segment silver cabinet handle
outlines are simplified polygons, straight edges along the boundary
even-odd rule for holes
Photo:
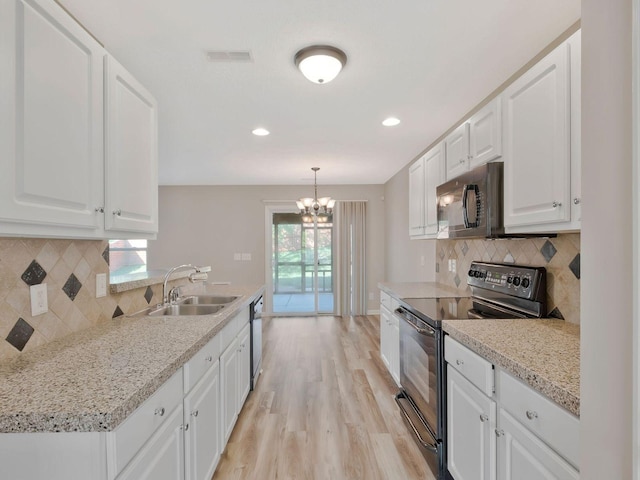
[[[96,213],[104,213],[104,207],[96,207],[95,210]]]
[[[196,410],[191,413],[191,414],[193,417],[197,417],[199,413],[199,412],[200,411]]]
[[[489,417],[487,415],[483,414],[481,414],[480,417],[480,421],[484,423],[485,422],[489,420]]]
[[[456,362],[456,364],[460,366],[464,364],[464,361],[459,359],[457,359]]]
[[[205,359],[205,361],[210,362],[212,362],[213,359],[212,356],[207,356]]]
[[[581,203],[581,199],[576,197],[576,198],[573,199],[573,203],[576,205],[577,205]]]
[[[528,410],[527,412],[526,410],[526,415],[529,420],[534,420],[532,419],[538,418],[538,415],[536,411],[534,411]]]
[[[165,408],[163,407],[159,407],[161,408],[157,408],[154,412],[154,415],[157,415],[162,417],[165,413]]]
[[[465,158],[459,160],[460,165],[461,164],[463,164],[467,161],[464,159]]]
[[[121,216],[122,212],[121,209],[116,209],[118,210],[114,210],[112,213],[117,216]]]
[[[556,208],[561,206],[562,204],[562,203],[554,201],[552,204],[552,208]]]
[[[501,429],[495,429],[495,433],[497,437],[502,437],[504,435],[504,431]]]
[[[182,425],[181,428],[182,430],[187,431],[189,430],[189,424],[184,424],[186,425]]]

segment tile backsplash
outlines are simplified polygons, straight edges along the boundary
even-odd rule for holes
[[[467,291],[466,274],[472,261],[502,262],[545,267],[547,271],[547,296],[549,316],[559,317],[576,324],[580,324],[580,233],[559,234],[556,238],[545,238],[541,237],[518,239],[505,239],[437,240],[436,249],[436,281],[455,287],[461,291]],[[456,260],[456,272],[449,272],[449,260]]]
[[[0,238],[0,361],[17,356],[23,351],[27,351],[66,335],[125,314],[129,314],[145,308],[150,304],[161,302],[162,285],[154,285],[116,294],[107,293],[106,297],[96,298],[96,275],[102,273],[109,275],[109,249],[107,240],[72,240],[17,238]],[[46,284],[48,307],[48,313],[31,316],[30,285]]]

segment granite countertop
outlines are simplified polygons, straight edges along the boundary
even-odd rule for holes
[[[377,287],[396,298],[431,298],[454,297],[463,297],[470,296],[470,292],[462,292],[452,287],[434,282],[380,282]]]
[[[113,430],[195,354],[242,309],[247,307],[264,290],[263,286],[230,286],[206,286],[206,293],[225,295],[241,295],[239,299],[216,315],[181,317],[121,317],[60,339],[0,365],[0,432],[56,432],[65,431],[100,432]]]
[[[562,320],[542,319],[529,320],[516,319],[512,320],[443,320],[443,329],[453,338],[504,370],[523,381],[536,390],[576,415],[580,416],[580,337],[579,326]]]

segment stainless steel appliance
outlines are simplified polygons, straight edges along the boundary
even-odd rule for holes
[[[438,238],[491,238],[504,236],[503,207],[503,162],[495,162],[483,165],[437,187],[438,215]]]
[[[252,302],[250,310],[250,325],[251,347],[250,351],[251,355],[251,390],[254,390],[259,376],[261,372],[262,344],[262,318],[263,298],[261,295],[260,298]]]
[[[472,293],[471,297],[413,298],[400,299],[400,306],[394,313],[400,317],[400,382],[402,389],[395,398],[434,475],[440,480],[449,479],[446,466],[446,371],[444,363],[444,336],[441,324],[444,319],[536,318],[546,315],[546,272],[544,268],[492,263],[473,262],[466,278]]]

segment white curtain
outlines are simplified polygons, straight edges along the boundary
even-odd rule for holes
[[[366,233],[366,201],[338,201],[336,205],[334,215],[336,237],[336,262],[337,278],[336,313],[340,315],[365,315],[367,311],[366,266],[366,246],[365,241]]]

